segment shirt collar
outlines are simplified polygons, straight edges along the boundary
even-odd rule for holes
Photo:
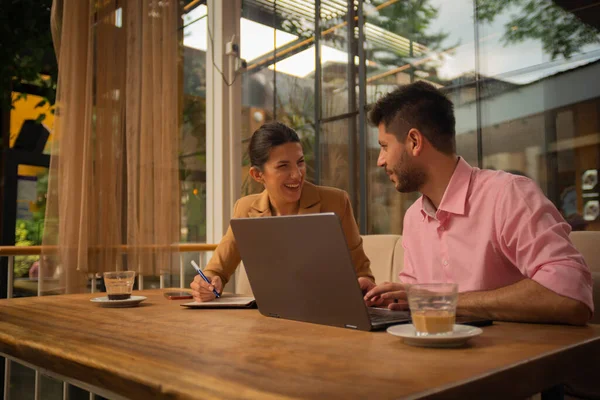
[[[302,189],[299,207],[299,214],[315,213],[319,213],[320,197],[319,192],[316,186],[309,182],[305,181]],[[256,200],[252,204],[249,216],[253,217],[271,215],[269,196],[267,190],[264,190]]]
[[[437,211],[434,206],[431,202],[429,198],[424,195],[422,195],[420,200],[421,202],[421,212],[424,220],[428,217],[432,219],[437,219],[436,214]]]
[[[424,220],[428,217],[435,219],[439,219],[437,217],[441,211],[458,215],[464,215],[466,206],[467,195],[470,187],[471,176],[473,168],[460,156],[457,164],[449,183],[445,191],[440,205],[436,211],[429,198],[423,195],[421,198],[421,210]]]

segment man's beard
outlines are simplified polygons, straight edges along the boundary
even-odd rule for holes
[[[410,162],[410,158],[406,150],[402,155],[398,166],[393,169],[392,172],[396,179],[395,187],[398,192],[407,193],[419,191],[426,181],[426,173],[420,168],[414,165]]]

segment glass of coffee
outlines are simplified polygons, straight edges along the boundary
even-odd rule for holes
[[[453,283],[437,283],[433,284],[416,284],[408,286],[407,295],[412,321],[416,331],[416,336],[443,335],[451,334],[454,328],[456,308],[458,296],[458,285]]]
[[[135,271],[113,271],[113,272],[104,272],[104,283],[106,287],[108,299],[111,300],[122,300],[129,299],[131,295],[133,287],[135,275]]]

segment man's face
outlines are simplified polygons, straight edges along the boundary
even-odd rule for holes
[[[386,131],[385,124],[381,123],[378,127],[379,132],[378,139],[380,147],[380,151],[377,163],[378,166],[384,168],[391,181],[393,182],[397,191],[404,193],[419,191],[425,182],[426,178],[426,174],[422,167],[417,164],[407,148],[406,144],[399,141],[395,135]]]

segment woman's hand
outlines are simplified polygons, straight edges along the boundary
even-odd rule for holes
[[[366,277],[359,277],[358,280],[359,285],[361,290],[363,294],[364,295],[372,289],[376,287],[376,284],[370,279]]]
[[[203,280],[201,276],[196,275],[193,281],[190,285],[192,292],[193,297],[195,301],[200,302],[206,302],[211,301],[215,299],[215,295],[212,290],[215,289],[218,293],[222,293],[223,284],[221,279],[218,275],[211,278],[211,284],[209,284]]]

